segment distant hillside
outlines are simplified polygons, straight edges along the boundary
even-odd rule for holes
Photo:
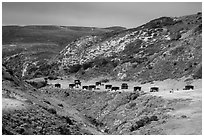
[[[88,35],[94,35],[101,34],[105,32],[109,32],[113,30],[111,29],[105,29],[89,27],[85,27],[59,26],[3,26],[3,35],[2,40],[3,44],[22,43],[42,43],[51,42],[56,44],[61,45],[68,43],[73,40],[81,36]]]
[[[76,39],[82,36],[91,35],[100,35],[114,32],[112,29],[106,29],[91,27],[64,26],[36,26],[3,26],[2,38],[3,48],[3,60],[4,64],[8,66],[11,70],[12,68],[18,77],[23,77],[27,75],[30,75],[30,73],[24,74],[25,67],[28,68],[35,66],[43,65],[48,60],[53,57],[57,55],[67,44]],[[36,70],[36,68],[30,70]]]
[[[114,26],[112,27],[107,27],[103,29],[106,29],[115,31],[119,31],[127,29],[126,28],[119,26]]]

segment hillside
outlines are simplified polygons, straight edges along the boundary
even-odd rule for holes
[[[90,122],[86,120],[75,109],[70,107],[69,104],[59,105],[61,103],[57,99],[43,95],[40,90],[33,87],[27,83],[19,79],[14,75],[12,71],[3,66],[2,71],[2,130],[2,134],[7,135],[83,135],[102,134],[101,132],[90,126]]]
[[[50,72],[59,75],[67,75],[75,73],[78,78],[93,78],[97,76],[107,76],[117,80],[134,80],[146,82],[157,80],[163,80],[169,78],[178,78],[191,76],[194,78],[201,78],[202,60],[202,13],[192,15],[179,17],[161,17],[136,28],[124,30],[110,35],[89,36],[81,37],[67,45],[56,58],[49,62],[51,64],[55,64],[55,68]]]
[[[99,35],[107,33],[111,33],[111,32],[116,30],[116,28],[105,29],[92,27],[87,27],[67,26],[3,26],[2,38],[3,48],[2,47],[3,53],[3,62],[8,68],[13,69],[15,74],[19,77],[27,78],[33,77],[38,77],[38,71],[35,75],[31,73],[36,70],[50,59],[57,55],[67,44],[76,39],[82,36],[91,35]],[[125,29],[117,27],[117,31]]]
[[[39,27],[33,26],[27,26],[26,29],[22,29],[23,32],[32,29],[32,33],[26,37],[22,35],[22,39],[18,38],[18,34],[22,31],[15,31],[16,33],[11,41],[18,41],[27,42],[26,41],[34,42],[34,39],[30,39],[41,35],[31,36],[37,32],[44,34],[42,38],[44,43],[35,43],[30,44],[26,43],[18,44],[3,45],[3,64],[7,66],[9,69],[13,69],[15,74],[19,77],[26,79],[52,75],[61,76],[74,75],[81,79],[90,79],[101,76],[106,76],[111,79],[128,81],[132,80],[136,81],[147,82],[158,80],[162,80],[170,78],[175,79],[185,76],[186,77],[201,78],[202,70],[202,13],[197,13],[197,14],[179,17],[161,17],[153,20],[136,28],[129,29],[125,29],[121,27],[96,28],[56,26],[43,26]],[[58,38],[59,35],[65,37],[68,44],[63,46],[58,43]],[[81,34],[70,41],[68,33],[71,35]],[[3,40],[7,35],[7,33],[3,33]],[[45,34],[49,34],[50,36],[44,38]],[[45,42],[48,38],[49,38],[49,42]],[[57,32],[58,35],[53,35]]]
[[[6,44],[25,43],[46,43],[48,42],[53,43],[59,45],[63,45],[70,42],[77,38],[81,36],[88,35],[94,35],[101,34],[107,32],[114,31],[110,28],[111,29],[105,29],[92,27],[88,27],[68,26],[47,26],[49,25],[41,26],[34,26],[29,25],[31,26],[3,26],[2,28],[3,32],[3,36],[2,41],[4,45]]]
[[[61,88],[52,87],[51,82],[57,82],[50,80],[45,87],[38,89],[19,79],[14,75],[12,71],[3,66],[2,73],[2,134],[5,135],[108,135],[154,135],[195,134],[202,134],[202,102],[202,91],[200,82],[196,85],[194,91],[178,91],[173,94],[169,93],[168,89],[157,93],[150,93],[146,90],[139,92],[121,92],[93,91],[77,89]],[[66,86],[68,81],[67,80],[65,84]]]
[[[17,26],[3,27],[3,44],[2,48],[3,52],[2,65],[2,134],[5,135],[202,135],[202,12],[197,14],[179,17],[161,17],[150,21],[136,28],[126,29],[117,26],[104,28],[56,26],[29,26],[21,27]],[[98,86],[94,89],[83,90],[82,86],[95,86],[97,81],[101,81],[102,85]],[[73,88],[69,87],[76,79],[80,79],[81,86]],[[119,87],[119,90],[105,89],[106,85],[111,85],[115,87]],[[122,82],[128,84],[128,89],[121,89]],[[187,85],[193,86],[193,89],[187,90],[183,88]],[[151,87],[158,88],[158,92],[151,92]],[[141,90],[134,91],[135,86],[141,87]]]

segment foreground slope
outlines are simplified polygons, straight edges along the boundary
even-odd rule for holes
[[[2,133],[10,135],[69,135],[102,134],[101,132],[92,127],[88,125],[90,122],[84,120],[84,118],[79,116],[82,115],[78,113],[78,111],[68,105],[59,103],[61,102],[42,95],[40,92],[41,91],[36,89],[30,85],[20,80],[15,76],[13,75],[12,71],[7,69],[4,66],[2,72],[3,77],[2,86]]]
[[[121,92],[94,91],[75,89],[66,88],[68,81],[65,79],[49,80],[47,85],[43,88],[37,89],[25,82],[17,78],[12,71],[3,66],[2,97],[2,126],[3,134],[46,135],[44,134],[53,135],[79,135],[92,134],[99,135],[103,134],[122,135],[170,135],[191,134],[198,135],[202,134],[202,90],[201,81],[193,80],[191,82],[195,87],[195,89],[190,91],[185,91],[181,89],[185,82],[180,84],[180,81],[171,80],[169,81],[158,81],[153,84],[160,87],[160,91],[156,93],[149,93],[149,87],[153,85],[151,83],[142,84],[142,92]],[[61,83],[63,88],[57,88],[53,87],[53,83]],[[180,88],[172,94],[168,92],[172,88]],[[137,83],[131,82],[135,85]]]

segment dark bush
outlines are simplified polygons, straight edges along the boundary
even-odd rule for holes
[[[142,40],[138,39],[137,40],[131,43],[126,46],[123,52],[127,54],[127,55],[131,55],[139,52],[140,48],[139,48],[142,43]]]
[[[50,102],[45,100],[44,102],[50,105],[52,104]]]
[[[111,63],[114,68],[118,66],[119,62],[115,61],[112,61]]]
[[[139,93],[131,93],[129,99],[131,100],[135,100],[138,96],[139,98]]]
[[[2,71],[2,78],[6,80],[14,81],[13,77],[7,72],[6,71]]]
[[[203,13],[201,12],[197,12],[197,15],[201,15]]]
[[[63,107],[63,104],[58,104],[58,106]]]
[[[78,72],[81,68],[81,65],[79,64],[75,64],[77,65],[69,66],[69,71],[70,73],[74,73]]]
[[[193,74],[193,78],[196,79],[202,79],[202,66]]]
[[[136,106],[136,103],[135,102],[131,102],[131,104],[130,102],[126,108],[129,109],[130,109]]]
[[[97,58],[92,62],[94,62],[94,66],[95,65],[98,67],[105,67],[108,63],[112,63],[111,62],[108,58]]]
[[[74,124],[71,119],[67,116],[62,116],[62,118],[66,120],[66,124],[67,123],[70,125],[74,125]]]
[[[49,78],[44,78],[44,81],[47,81],[48,79]]]
[[[10,75],[14,76],[14,73],[12,69],[8,69],[6,70]]]
[[[138,62],[136,63],[140,64],[147,61],[148,60],[147,57],[142,57],[144,58],[134,58],[134,62]]]
[[[156,116],[151,116],[150,119],[150,121],[158,121],[158,117]]]
[[[68,97],[70,95],[67,91],[65,94],[65,97]]]
[[[15,135],[16,133],[11,132],[13,131],[8,130],[4,127],[2,125],[2,135]]]
[[[100,122],[96,119],[90,116],[86,116],[89,121],[94,125],[97,127],[100,126],[98,127],[103,126],[103,123]]]
[[[33,77],[39,77],[43,76],[42,72],[37,71],[37,73],[36,71]]]
[[[25,131],[25,129],[23,128],[19,128],[16,132],[22,135]]]
[[[139,120],[135,122],[135,126],[134,124],[130,129],[131,132],[136,130],[140,128],[141,127],[143,127],[148,124],[152,121],[158,121],[158,120],[157,116],[151,116],[151,118],[150,118],[146,116],[144,117]]]
[[[58,127],[58,129],[61,135],[71,135],[71,132],[69,128],[71,127],[63,126],[65,125]]]
[[[31,67],[28,71],[31,73],[37,71],[39,69],[36,67]]]
[[[170,51],[170,55],[171,53],[172,55],[173,56],[180,54],[183,54],[185,49],[183,46],[180,46]]]
[[[103,79],[99,82],[105,83],[109,82],[109,79]]]
[[[187,116],[186,115],[182,115],[181,118],[187,118]]]
[[[93,63],[94,62],[88,62],[84,64],[83,63],[82,68],[85,70],[92,67]]]
[[[202,31],[202,24],[198,25],[194,30],[194,33],[198,32],[199,33],[203,32]]]
[[[48,111],[48,112],[52,114],[57,114],[57,112],[54,108],[50,108],[46,110]]]
[[[31,82],[26,82],[28,83],[34,87],[37,88],[41,88],[46,86],[47,84],[47,82],[43,81],[38,82],[30,81]]]
[[[177,32],[178,33],[171,34],[170,36],[171,40],[179,40],[177,39],[181,38],[181,34]]]
[[[58,77],[53,75],[51,75],[49,76],[48,77],[49,80],[54,80],[58,79]]]

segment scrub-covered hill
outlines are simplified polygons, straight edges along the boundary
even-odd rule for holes
[[[126,28],[120,27],[116,27],[118,28],[113,27],[107,28],[83,27],[71,26],[3,26],[2,29],[3,30],[2,35],[2,39],[3,47],[2,45],[3,57],[3,64],[14,71],[14,72],[18,77],[29,78],[41,76],[41,72],[36,71],[38,68],[43,69],[42,66],[59,53],[67,44],[76,39],[82,36],[91,35],[99,35],[107,33],[110,33],[114,31],[120,31]]]
[[[89,36],[81,37],[67,45],[60,53],[59,55],[49,62],[50,64],[56,66],[51,69],[50,74],[65,75],[76,73],[79,78],[90,78],[102,75],[110,76],[111,78],[119,80],[135,80],[147,82],[147,81],[160,80],[171,78],[179,78],[185,76],[191,76],[194,78],[201,78],[202,62],[202,13],[198,13],[193,15],[178,17],[160,17],[136,28],[124,30],[110,35]]]

